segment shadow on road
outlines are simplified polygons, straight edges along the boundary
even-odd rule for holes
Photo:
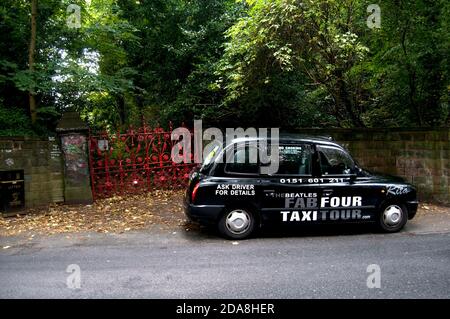
[[[257,231],[252,238],[290,238],[321,237],[367,235],[382,235],[382,233],[378,232],[374,225],[348,224],[343,225],[307,225],[291,227],[264,228]],[[186,224],[189,229],[185,234],[186,239],[197,241],[208,239],[209,240],[223,240],[223,239],[214,227],[207,227],[192,223]]]

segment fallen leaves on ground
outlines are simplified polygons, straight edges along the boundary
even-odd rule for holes
[[[18,215],[14,217],[0,217],[0,236],[12,236],[22,234],[34,236],[34,234],[44,234],[49,235],[61,233],[69,233],[89,231],[94,231],[104,233],[121,233],[139,229],[147,228],[154,225],[170,228],[181,226],[185,227],[186,222],[183,212],[182,205],[183,191],[176,191],[161,190],[151,192],[146,194],[120,197],[119,196],[98,200],[93,205],[53,205],[25,211],[23,215]]]
[[[51,205],[44,207],[25,211],[25,214],[14,217],[0,217],[0,236],[11,236],[26,234],[31,240],[36,234],[47,235],[62,233],[73,233],[89,231],[94,231],[104,233],[122,233],[135,230],[148,228],[153,225],[169,229],[176,235],[176,230],[183,229],[187,231],[197,226],[187,223],[183,211],[182,205],[183,191],[158,190],[145,194],[122,197],[118,196],[100,200],[91,205]],[[450,208],[428,203],[420,203],[418,215],[439,214],[450,214]],[[8,249],[9,245],[2,248]]]
[[[450,207],[444,206],[428,203],[421,203],[419,204],[418,213],[419,215],[436,214],[445,214],[450,215]]]

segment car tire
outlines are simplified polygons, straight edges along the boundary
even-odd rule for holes
[[[252,234],[254,230],[256,222],[255,216],[249,209],[245,208],[232,208],[234,209],[229,209],[223,214],[218,223],[218,229],[221,235],[229,239],[244,239],[249,238]]]
[[[392,233],[400,231],[405,225],[408,219],[408,213],[407,209],[405,205],[394,203],[390,203],[383,206],[378,219],[378,223],[379,229],[383,232],[388,233]]]

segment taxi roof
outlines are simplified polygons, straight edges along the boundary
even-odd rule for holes
[[[298,142],[314,144],[330,145],[337,146],[342,148],[342,146],[335,142],[331,137],[321,136],[314,136],[295,133],[280,133],[278,140],[281,143],[298,143]],[[232,140],[231,144],[247,142],[254,142],[266,140],[275,140],[271,137],[239,137]]]

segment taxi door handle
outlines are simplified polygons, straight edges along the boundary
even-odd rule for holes
[[[329,195],[333,193],[333,189],[326,189],[324,191],[323,189],[323,193],[326,195]]]

